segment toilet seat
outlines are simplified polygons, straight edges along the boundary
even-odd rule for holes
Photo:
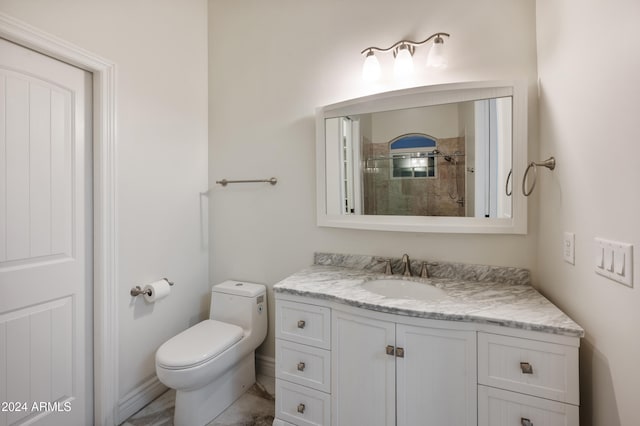
[[[209,319],[193,326],[170,339],[159,348],[156,354],[156,362],[161,367],[174,370],[190,368],[205,363],[224,351],[243,338],[243,330],[239,326]]]

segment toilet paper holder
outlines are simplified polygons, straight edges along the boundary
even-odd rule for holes
[[[131,288],[130,293],[131,296],[135,297],[139,295],[148,294],[146,295],[151,296],[151,291],[152,290],[148,289],[145,291],[141,286],[137,286],[133,288]],[[174,284],[175,283],[170,281],[166,278],[161,278],[164,280],[170,285],[168,286],[173,286]]]

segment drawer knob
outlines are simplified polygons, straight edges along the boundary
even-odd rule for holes
[[[300,403],[297,407],[297,412],[301,414],[304,414],[305,408],[305,404]]]
[[[297,370],[302,372],[303,370],[304,372],[305,367],[305,363],[303,362],[299,362],[297,365]]]
[[[521,367],[522,374],[533,374],[533,368],[531,364],[527,362],[521,362],[520,365],[520,369]]]
[[[397,347],[396,350],[396,357],[400,358],[404,358],[404,353],[405,355],[404,348],[398,347]]]
[[[521,418],[521,426],[533,426],[533,424],[530,420],[530,419],[525,418]]]
[[[386,354],[389,355],[394,356],[395,352],[395,347],[391,345],[387,345],[386,348]]]
[[[303,320],[299,320],[297,323],[297,327],[301,329],[304,329],[306,325],[306,322]]]

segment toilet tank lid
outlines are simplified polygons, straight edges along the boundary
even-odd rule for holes
[[[222,293],[236,295],[247,297],[255,297],[267,291],[264,285],[245,281],[228,280],[212,287],[212,292]]]

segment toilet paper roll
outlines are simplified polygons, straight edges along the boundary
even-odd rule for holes
[[[171,288],[169,284],[166,280],[162,279],[149,284],[144,287],[144,297],[146,301],[151,303],[164,298],[168,296]]]

